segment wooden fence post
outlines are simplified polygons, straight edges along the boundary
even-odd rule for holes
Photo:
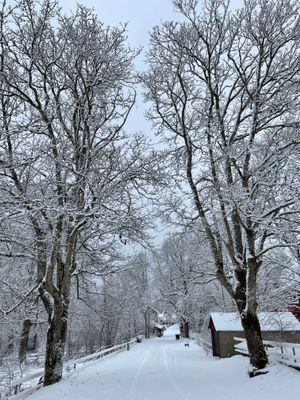
[[[294,357],[296,354],[296,352],[294,347],[293,346],[292,350]],[[298,360],[294,359],[294,362],[297,363],[297,361]]]

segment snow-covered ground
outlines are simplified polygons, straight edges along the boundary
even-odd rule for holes
[[[247,374],[248,366],[248,359],[241,356],[220,360],[207,356],[197,344],[190,342],[189,348],[184,346],[186,340],[175,341],[175,333],[176,327],[171,327],[165,332],[165,336],[149,340],[145,340],[128,351],[113,355],[77,372],[58,384],[40,390],[27,399],[34,400],[168,400],[208,400],[212,399],[223,400],[282,400],[286,398],[290,400],[298,400],[300,395],[300,372],[288,368],[280,365],[271,365],[269,374],[250,379]]]

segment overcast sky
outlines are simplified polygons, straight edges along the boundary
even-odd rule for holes
[[[162,21],[178,18],[178,14],[174,11],[171,0],[81,0],[77,1],[69,0],[61,0],[60,2],[66,12],[75,8],[77,3],[83,4],[90,7],[93,7],[101,20],[108,25],[115,25],[119,23],[123,23],[128,22],[128,35],[129,39],[132,44],[146,46],[148,42],[148,33],[154,25],[158,25]],[[242,0],[231,0],[231,5],[233,8],[243,3]]]
[[[154,25],[159,25],[162,21],[178,19],[178,15],[174,10],[171,0],[80,0],[76,1],[70,0],[59,0],[65,12],[75,9],[77,3],[83,4],[94,8],[101,21],[108,25],[115,25],[128,22],[128,39],[131,46],[142,46],[146,51],[149,41],[149,33]],[[145,107],[142,102],[141,96],[139,96],[138,101],[128,122],[127,129],[130,132],[144,131],[147,136],[153,136],[150,132],[150,124],[146,122],[144,117]],[[144,54],[138,57],[137,68],[143,68]],[[231,4],[233,8],[242,4],[242,0],[231,0]]]
[[[128,22],[128,35],[129,39],[132,44],[146,46],[148,39],[148,31],[150,31],[152,27],[160,23],[161,20],[173,19],[176,15],[173,10],[171,0],[79,0],[78,3],[93,7],[101,20],[108,25],[115,25],[119,23],[123,23]],[[70,0],[61,0],[64,10],[68,11],[75,8],[77,2]]]

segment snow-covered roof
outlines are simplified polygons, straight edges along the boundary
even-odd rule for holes
[[[155,327],[159,329],[163,329],[163,326],[157,323],[155,323]]]
[[[178,324],[175,324],[167,328],[164,334],[164,336],[173,336],[177,334],[180,334],[180,329]]]
[[[291,312],[259,312],[258,315],[262,331],[300,331],[300,323]],[[219,313],[215,312],[210,314],[212,320],[216,331],[241,331],[243,330],[240,319],[238,313],[231,312],[225,313]]]

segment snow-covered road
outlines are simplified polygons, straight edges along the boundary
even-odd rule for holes
[[[300,373],[282,366],[273,366],[269,374],[250,380],[247,375],[248,359],[239,356],[224,360],[219,360],[207,357],[199,346],[191,342],[189,347],[184,346],[184,340],[175,341],[174,334],[174,329],[170,328],[163,337],[144,341],[136,345],[129,351],[113,355],[109,358],[100,361],[74,374],[63,382],[40,390],[28,398],[32,400],[208,400],[212,399],[223,400],[270,400],[285,399],[294,400],[299,399],[300,393]]]

